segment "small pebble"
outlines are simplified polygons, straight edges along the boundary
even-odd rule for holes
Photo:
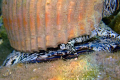
[[[34,72],[38,69],[34,68],[36,69],[33,69],[33,73]]]
[[[6,77],[12,74],[10,70],[6,70],[8,71],[4,73],[3,76]]]
[[[79,59],[77,58],[73,59],[75,60]]]
[[[35,80],[39,77],[31,77],[31,79],[29,80]]]

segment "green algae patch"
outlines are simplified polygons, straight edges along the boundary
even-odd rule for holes
[[[0,41],[2,41],[0,45],[0,64],[1,66],[4,60],[5,60],[8,55],[9,54],[10,54],[13,49],[10,45],[8,38],[7,33],[3,24],[0,28]],[[2,23],[2,16],[0,16],[0,23]]]
[[[54,77],[56,77],[57,76],[59,79],[64,80],[74,80],[81,79],[79,80],[84,79],[89,79],[97,77],[98,72],[99,70],[97,69],[99,69],[96,65],[92,64],[88,61],[88,59],[85,55],[81,55],[77,60],[73,59],[74,60],[69,60],[65,62],[61,63],[64,64],[60,67],[56,67],[56,72],[59,71],[61,72],[59,73]]]
[[[120,11],[111,22],[109,25],[113,30],[119,34],[120,34]]]
[[[3,44],[0,44],[0,64],[1,66],[3,62],[6,58],[11,52],[13,49],[10,45],[8,40],[6,40],[1,43]]]

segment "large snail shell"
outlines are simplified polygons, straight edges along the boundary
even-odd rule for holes
[[[39,51],[41,49],[45,50],[46,48],[51,47],[57,47],[58,44],[62,43],[66,43],[71,39],[82,35],[86,35],[90,34],[91,30],[92,30],[99,25],[99,23],[102,17],[103,1],[105,0],[3,0],[2,10],[3,12],[3,18],[4,24],[6,28],[11,46],[17,50],[27,52]]]

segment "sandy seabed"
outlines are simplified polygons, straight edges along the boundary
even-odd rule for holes
[[[82,54],[77,58],[66,60],[62,60],[62,59],[50,62],[40,63],[28,64],[24,64],[20,63],[13,66],[8,67],[4,67],[0,69],[0,80],[120,80],[120,52],[111,53],[101,52],[93,52],[95,53]]]

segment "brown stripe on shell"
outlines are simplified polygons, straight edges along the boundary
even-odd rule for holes
[[[7,10],[8,12],[7,8],[8,9],[7,5],[7,1],[5,0],[3,0],[2,3],[2,12],[4,25],[8,34],[8,38],[10,38],[9,29],[7,16]],[[11,41],[10,40],[10,42],[11,42]]]
[[[68,33],[67,32],[68,36],[68,39],[76,37],[77,28],[75,27],[74,22],[74,16],[75,4],[76,4],[74,0],[70,0],[68,10],[68,16],[67,14],[68,18],[68,25],[67,29],[68,27],[67,31]]]
[[[46,32],[45,30],[46,34],[46,47],[53,47],[51,46],[56,47],[58,46],[56,44],[57,42],[56,38],[57,40],[56,36],[57,38],[56,33],[57,33],[56,28],[57,24],[56,23],[56,11],[57,7],[56,6],[57,0],[46,0],[45,9],[45,26],[46,30],[45,28]]]
[[[19,39],[18,43],[19,41],[20,43],[20,50],[23,51],[24,51],[25,47],[25,37],[24,33],[23,20],[23,16],[22,11],[23,13],[22,8],[23,10],[22,1],[23,0],[17,0],[17,14],[16,12],[17,16],[17,26],[15,27],[18,27]]]
[[[67,8],[68,2],[68,0],[58,0],[57,5],[57,42],[59,45],[62,41],[62,43],[67,43],[68,39],[67,35],[68,36],[66,33],[67,31],[67,10],[68,6]]]
[[[45,34],[45,14],[44,16],[45,12],[45,8],[44,5],[45,7],[45,2],[47,1],[44,0],[37,0],[37,4],[35,5],[37,5],[36,12],[36,20],[37,24],[36,22],[37,27],[36,32],[37,30],[37,39],[38,45],[37,43],[38,47],[38,50],[43,49],[45,49],[46,48],[45,43],[46,45]]]
[[[3,22],[5,26],[6,30],[8,34],[8,36],[11,46],[13,46],[13,41],[11,39],[11,35],[12,37],[10,28],[9,23],[9,7],[8,9],[9,5],[8,2],[9,4],[9,0],[3,0],[2,3],[2,10],[3,18]]]
[[[18,44],[16,42],[17,40],[16,31],[14,27],[15,27],[16,20],[15,22],[16,18],[15,20],[16,16],[16,11],[15,13],[16,7],[12,7],[15,6],[14,3],[15,5],[14,1],[11,1],[9,0],[10,5],[9,8],[10,8],[9,11],[10,9],[9,13],[10,15],[8,16],[11,16],[10,19],[11,22],[10,23],[12,33],[12,37],[11,38],[13,42],[14,45],[12,45],[16,47],[14,48],[16,48]],[[13,36],[14,36],[14,37],[13,38]]]
[[[22,12],[23,20],[24,34],[25,38],[24,43],[25,41],[26,47],[24,49],[26,50],[24,51],[30,52],[31,51],[30,38],[30,30],[29,25],[30,27],[29,22],[29,7],[30,1],[28,0],[24,0],[22,1],[23,7],[22,11],[23,10]]]
[[[36,20],[35,22],[36,18],[36,6],[37,2],[36,4],[37,0],[30,0],[30,5],[29,16],[30,26],[29,24],[30,28],[30,32],[31,42],[31,50],[34,51],[38,51],[38,50],[37,47],[38,49],[37,44],[37,36],[36,31],[37,29],[36,24]]]

